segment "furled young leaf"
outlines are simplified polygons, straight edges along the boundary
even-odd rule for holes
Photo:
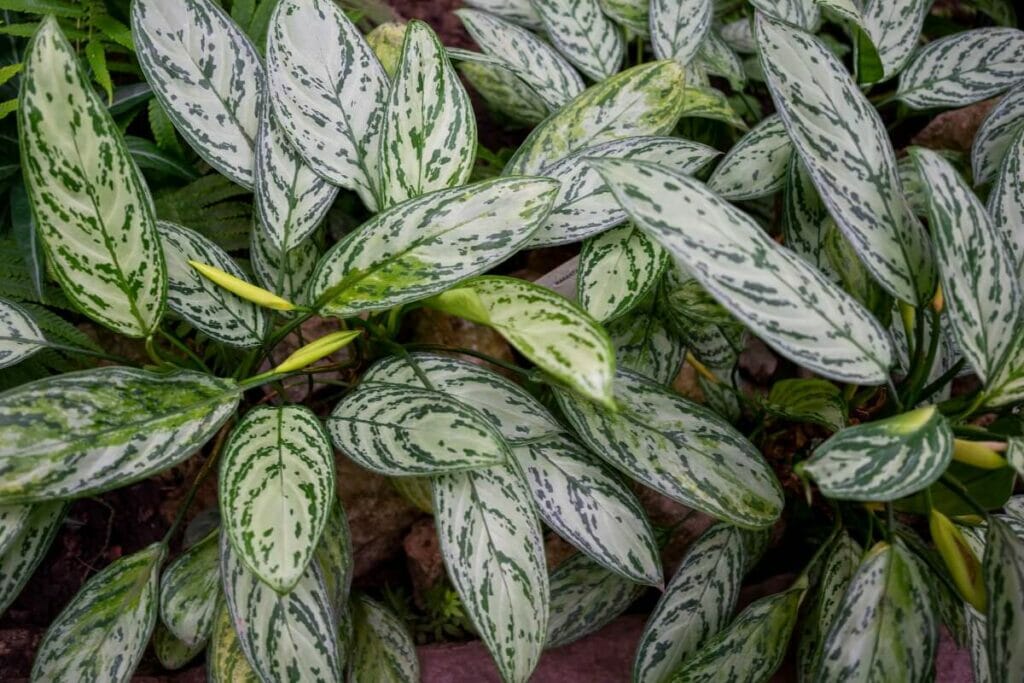
[[[547,104],[534,90],[515,73],[504,67],[479,62],[463,61],[458,66],[460,73],[479,94],[491,109],[515,121],[532,126],[541,122],[549,113]]]
[[[643,306],[607,324],[606,328],[615,350],[617,367],[635,372],[662,385],[670,385],[677,376],[686,352],[685,343],[680,336],[669,330],[655,303],[649,311]],[[660,299],[661,294],[656,294],[655,302]]]
[[[466,186],[431,193],[396,206],[380,214],[343,239],[322,258],[310,282],[310,295],[322,313],[338,317],[348,317],[364,311],[382,310],[430,296],[450,287],[459,281],[487,270],[515,253],[547,216],[558,187],[555,181],[542,178],[498,178]]]
[[[334,497],[335,476],[332,446],[318,418],[306,407],[293,405],[280,407],[262,406],[250,410],[234,428],[224,450],[219,471],[219,499],[224,529],[238,558],[265,583],[281,593],[291,590],[302,577],[325,527]]]
[[[846,406],[838,387],[829,381],[813,378],[805,379],[787,379],[776,382],[769,393],[765,407],[768,412],[784,419],[821,425],[834,431],[842,429],[846,423]]]
[[[207,642],[204,640],[191,647],[179,639],[162,623],[158,621],[153,632],[152,643],[153,651],[161,665],[166,669],[175,670],[182,668],[206,648]]]
[[[751,0],[751,4],[766,15],[772,17],[799,28],[812,31],[819,22],[820,14],[820,9],[816,0]]]
[[[829,261],[826,249],[826,236],[834,224],[825,204],[821,199],[811,177],[798,156],[793,156],[790,161],[783,197],[782,231],[784,244],[811,264],[833,281],[839,281]]]
[[[374,210],[378,207],[378,161],[381,132],[389,87],[387,74],[361,34],[336,3],[326,0],[283,0],[278,3],[270,21],[266,55],[270,99],[278,122],[295,148],[310,167],[333,184],[356,191],[369,209]]]
[[[598,321],[607,321],[620,317],[638,305],[658,283],[669,262],[668,254],[640,230],[630,223],[590,238],[584,243],[581,251],[577,279],[577,298],[584,309]]]
[[[14,365],[29,357],[46,346],[47,342],[43,333],[37,324],[22,307],[10,301],[0,298],[0,368]]]
[[[207,649],[207,675],[210,683],[260,683],[261,679],[252,669],[243,652],[230,614],[225,604],[220,608],[214,625],[210,643]]]
[[[668,679],[669,675],[685,660],[701,650],[706,642],[728,624],[739,596],[742,578],[748,568],[747,547],[744,537],[750,533],[726,524],[717,524],[708,529],[689,548],[679,568],[666,588],[648,620],[638,645],[633,665],[633,683],[659,683]]]
[[[469,98],[437,37],[425,22],[413,21],[407,27],[401,61],[390,91],[381,138],[380,182],[381,208],[386,208],[431,191],[462,185],[468,180],[474,162],[476,149],[476,121]]]
[[[602,11],[609,17],[634,34],[647,38],[649,33],[649,2],[645,0],[598,0]]]
[[[337,195],[338,189],[313,171],[291,145],[269,106],[265,106],[257,132],[255,158],[254,207],[258,222],[256,227],[275,250],[286,252],[296,248],[318,227]]]
[[[619,370],[615,379],[615,397],[619,405],[617,413],[558,390],[557,397],[567,419],[583,440],[593,451],[618,469],[678,502],[740,526],[757,528],[771,525],[781,512],[783,501],[780,487],[767,463],[752,445],[730,426],[709,410],[631,372]]]
[[[896,95],[903,102],[915,109],[964,106],[994,96],[1024,80],[1024,32],[1012,28],[988,27],[961,32],[933,41],[916,53],[900,76]]]
[[[942,289],[953,333],[961,350],[983,382],[993,377],[1012,345],[1019,317],[1021,294],[1013,256],[981,204],[950,164],[935,152],[921,148],[912,148],[911,154],[924,181],[931,225],[942,278]]]
[[[576,554],[560,563],[550,576],[550,614],[545,648],[556,648],[574,641],[599,630],[620,615],[645,592],[645,587],[609,570],[582,554]]]
[[[6,540],[3,550],[0,554],[0,616],[4,613],[9,605],[14,601],[48,551],[64,517],[66,505],[62,500],[55,502],[46,502],[31,506],[28,513],[17,534]]]
[[[541,22],[530,0],[465,0],[464,5],[496,15],[510,22],[529,28],[540,28]]]
[[[113,120],[85,77],[73,51],[53,17],[43,21],[28,50],[18,113],[21,160],[36,225],[46,249],[48,266],[70,300],[85,314],[116,332],[131,337],[145,337],[153,331],[161,318],[166,290],[166,275],[149,194]]]
[[[262,343],[269,327],[270,319],[267,310],[226,290],[199,273],[189,262],[193,261],[213,266],[240,279],[245,279],[244,273],[231,257],[210,240],[195,231],[167,222],[159,222],[157,226],[166,263],[168,279],[168,306],[207,335],[223,343],[242,348],[258,346]]]
[[[944,416],[932,405],[900,415],[843,429],[816,449],[812,458],[802,463],[802,469],[813,478],[824,495],[834,499],[864,501],[891,501],[922,490],[940,477],[952,458],[952,431]]]
[[[307,238],[285,254],[279,251],[270,243],[270,239],[263,230],[255,226],[251,234],[250,257],[257,281],[263,287],[294,303],[307,304],[306,286],[316,268],[320,254],[318,246],[312,238]]]
[[[876,78],[866,79],[870,81],[890,79],[904,69],[921,35],[923,24],[932,4],[929,0],[868,0],[863,9],[859,26],[869,38],[880,63],[882,73]]]
[[[911,303],[930,301],[935,289],[935,266],[927,234],[909,211],[901,194],[895,155],[880,116],[857,87],[843,65],[822,42],[808,34],[761,16],[756,23],[761,62],[775,103],[791,139],[829,211],[862,260],[883,287],[898,298]]]
[[[932,676],[938,636],[938,619],[925,577],[921,573],[921,566],[904,546],[880,542],[864,558],[836,610],[834,619],[825,638],[816,671],[816,680],[840,680],[926,681]]]
[[[1003,519],[989,518],[983,565],[983,572],[987,595],[986,626],[986,651],[993,681],[1012,681],[1024,676],[1024,655],[1019,646],[1024,634],[1024,540]]]
[[[546,174],[548,167],[576,151],[619,139],[638,136],[665,135],[673,130],[681,113],[685,75],[682,67],[673,61],[658,61],[630,68],[587,89],[534,129],[507,164],[504,171],[506,175]]]
[[[349,680],[355,683],[418,683],[420,679],[419,663],[412,638],[402,621],[382,605],[360,594],[352,600],[355,635],[349,666]]]
[[[793,146],[781,118],[775,114],[764,120],[737,142],[719,164],[707,182],[708,188],[723,198],[732,201],[747,200],[770,195],[782,189],[786,181],[788,168],[793,154]]]
[[[173,635],[189,648],[201,645],[210,637],[220,603],[219,544],[216,530],[190,548],[167,567],[160,579],[159,601],[161,619]]]
[[[74,497],[91,494],[137,481],[176,464],[199,449],[233,412],[240,398],[240,389],[233,381],[186,371],[163,375],[122,367],[105,367],[41,379],[0,394],[0,423],[4,424],[4,439],[0,446],[0,469],[5,474],[0,485],[0,498],[4,503],[44,501],[59,497]]]
[[[199,155],[217,170],[241,186],[252,189],[254,182],[254,150],[260,110],[264,101],[265,75],[259,53],[243,32],[217,4],[208,0],[185,0],[169,3],[152,0],[139,0],[132,3],[131,22],[140,65],[157,98],[178,131]]]
[[[504,462],[509,456],[508,447],[488,419],[475,408],[436,390],[381,383],[367,383],[345,397],[335,408],[327,422],[334,446],[364,468],[392,476],[430,474],[486,467]]]
[[[308,681],[312,683],[330,683],[342,680],[343,670],[336,634],[337,624],[321,571],[316,563],[310,563],[299,582],[287,594],[278,594],[246,568],[234,551],[225,534],[221,536],[221,573],[228,610],[238,636],[238,642],[250,666],[264,683],[276,683],[283,680]]]
[[[602,12],[598,0],[532,0],[533,5],[542,22],[546,32],[558,50],[584,74],[595,81],[600,81],[610,77],[619,71],[625,52],[626,45],[622,30]]]
[[[584,90],[583,80],[569,63],[553,48],[532,33],[495,15],[472,9],[455,10],[467,31],[484,52],[524,81],[552,109],[557,109]]]
[[[155,543],[138,552],[119,558],[89,580],[51,624],[39,646],[32,669],[31,680],[116,682],[129,681],[144,652],[157,619],[159,569],[166,552],[164,544]]]
[[[711,24],[713,4],[712,0],[650,0],[650,34],[651,46],[657,59],[672,59],[683,66],[688,65],[697,54],[710,29]]]
[[[461,287],[433,300],[430,305],[450,313],[490,327],[497,331],[519,352],[561,383],[590,399],[607,405],[612,401],[611,384],[614,368],[614,353],[606,332],[578,306],[547,288],[527,281],[501,276],[481,276],[463,283]]]
[[[545,642],[549,612],[549,588],[540,526],[529,489],[516,463],[513,459],[508,465],[487,467],[472,471],[440,475],[432,479],[436,520],[442,553],[451,579],[479,635],[494,658],[503,680],[509,683],[525,683],[533,672]]]
[[[1019,85],[1006,94],[987,116],[978,129],[971,148],[971,157],[974,185],[982,184],[995,178],[1017,134],[1024,129],[1024,85]]]
[[[829,378],[866,384],[884,383],[892,361],[890,345],[886,333],[865,309],[800,258],[775,243],[753,220],[712,193],[700,183],[664,167],[630,160],[602,160],[593,162],[633,220],[687,268],[718,301],[782,355]]]
[[[620,479],[618,473],[567,437],[558,435],[514,447],[513,455],[523,468],[539,513],[549,527],[603,566],[641,584],[660,585],[663,579],[658,550],[646,515],[638,500]]]

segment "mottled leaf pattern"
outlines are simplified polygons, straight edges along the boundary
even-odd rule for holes
[[[793,156],[790,161],[783,198],[782,232],[785,245],[814,266],[833,281],[838,281],[827,255],[826,248],[826,235],[834,223],[811,178],[799,157]]]
[[[530,28],[537,28],[541,27],[541,22],[530,0],[465,0],[464,5],[493,14],[516,24]]]
[[[599,4],[604,13],[609,17],[629,31],[640,36],[648,37],[649,31],[649,2],[645,0],[599,0]]]
[[[548,106],[542,98],[514,72],[500,66],[478,62],[464,61],[458,65],[459,72],[479,94],[491,109],[506,115],[513,120],[532,126],[541,122],[548,114]]]
[[[986,652],[993,681],[1010,681],[1019,679],[1024,673],[1024,655],[1018,646],[1024,634],[1024,541],[1006,521],[996,518],[989,518],[983,564],[983,574],[987,592],[986,629]]]
[[[632,224],[626,224],[590,238],[584,243],[581,251],[577,279],[577,298],[583,308],[598,321],[607,321],[620,317],[638,305],[655,287],[668,264],[669,259],[666,252]]]
[[[7,608],[18,596],[22,589],[46,554],[62,522],[67,505],[60,501],[43,503],[31,506],[28,513],[17,534],[6,540],[3,552],[0,552],[0,616]]]
[[[315,559],[319,564],[324,577],[329,598],[339,622],[346,611],[354,570],[354,560],[351,533],[343,505],[340,500],[334,499],[325,527],[315,551]]]
[[[677,376],[685,354],[685,344],[681,338],[670,331],[662,317],[654,310],[647,310],[640,308],[605,325],[615,350],[617,367],[633,371],[659,384],[670,385]]]
[[[1014,257],[1017,267],[1018,279],[1024,282],[1024,241],[1024,129],[1017,134],[1007,150],[987,203],[987,209],[996,227],[1002,232],[1006,239],[1006,243]]]
[[[845,427],[847,409],[839,389],[836,385],[829,381],[815,378],[797,378],[780,380],[774,383],[766,400],[765,409],[769,414],[789,420],[814,423],[836,431]]]
[[[976,185],[990,181],[996,177],[1006,155],[1018,133],[1024,129],[1024,86],[1017,86],[1005,95],[984,120],[978,129],[971,147],[971,156],[973,180]]]
[[[319,249],[313,239],[308,238],[287,252],[282,252],[274,247],[265,231],[255,227],[252,231],[250,249],[250,257],[257,281],[261,286],[296,304],[307,304],[306,286],[316,268],[320,255]]]
[[[349,680],[353,683],[418,683],[420,679],[419,664],[412,638],[404,624],[392,613],[382,605],[364,596],[357,596],[352,602],[355,634],[349,667]]]
[[[861,15],[860,27],[869,37],[881,63],[883,72],[881,80],[891,78],[900,72],[906,65],[911,56],[920,36],[925,18],[932,4],[931,0],[869,0],[864,5]]]
[[[623,59],[626,45],[622,30],[609,18],[602,13],[598,0],[532,0],[533,5],[543,24],[545,30],[558,50],[584,74],[595,81],[600,81],[610,77],[618,71]]]
[[[167,567],[161,575],[159,595],[161,621],[167,626],[170,632],[188,648],[203,644],[210,637],[220,603],[219,545],[217,532],[213,532],[190,548]]]
[[[599,630],[624,612],[632,603],[644,593],[645,587],[603,567],[585,555],[577,554],[560,563],[550,576],[550,614],[546,648],[560,647]]]
[[[793,147],[783,122],[776,114],[765,119],[736,143],[715,169],[707,183],[708,188],[723,198],[733,201],[753,199],[775,193],[784,186],[793,152]]]
[[[257,683],[261,681],[247,661],[240,645],[230,613],[225,605],[220,609],[214,625],[210,643],[207,650],[207,676],[210,683]]]
[[[808,30],[814,29],[819,20],[820,10],[818,4],[815,0],[750,0],[753,6],[765,14],[797,27]]]
[[[28,504],[15,504],[11,505],[0,505],[0,555],[4,554],[24,529],[32,510],[32,506]]]
[[[22,307],[10,301],[0,298],[0,368],[14,365],[27,358],[46,346],[46,340],[44,335],[37,324]]]
[[[672,59],[686,67],[697,54],[702,42],[710,30],[713,4],[712,0],[650,0],[650,37],[652,50],[658,59]]]
[[[155,627],[152,638],[152,645],[154,653],[162,666],[167,669],[176,670],[183,667],[205,649],[207,644],[205,640],[194,646],[190,647],[182,641],[176,638],[164,624],[158,621]]]
[[[728,79],[734,90],[740,90],[744,87],[747,77],[745,66],[738,54],[724,41],[716,31],[710,30],[706,36],[700,47],[698,58],[700,67],[710,75],[717,75]]]

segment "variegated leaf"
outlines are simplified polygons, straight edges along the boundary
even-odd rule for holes
[[[466,186],[431,193],[396,206],[375,217],[334,246],[320,261],[310,283],[310,296],[322,313],[343,318],[365,311],[383,310],[435,294],[450,287],[459,281],[487,270],[515,253],[548,215],[558,187],[555,181],[544,178],[497,178]]]
[[[205,334],[223,343],[242,348],[258,346],[263,342],[270,324],[270,317],[267,310],[226,290],[202,275],[190,265],[189,260],[210,265],[245,281],[246,276],[234,260],[212,241],[195,231],[167,222],[158,222],[158,231],[166,263],[168,280],[168,306]]]
[[[465,307],[461,301],[453,301],[451,306],[445,298],[434,299],[431,305],[496,330],[519,352],[555,379],[589,399],[608,405],[612,400],[611,385],[614,368],[614,352],[607,334],[598,323],[575,304],[543,286],[515,278],[500,276],[481,276],[465,282],[455,294],[467,293],[473,304],[472,308]]]
[[[0,505],[0,555],[4,554],[24,530],[32,511],[32,505],[24,504],[15,504],[11,505]]]
[[[620,479],[618,473],[567,437],[558,435],[514,447],[513,454],[523,469],[540,516],[550,528],[603,566],[641,584],[660,585],[663,579],[657,545],[645,513],[638,500]]]
[[[683,661],[699,652],[708,640],[728,624],[738,599],[742,579],[748,568],[747,547],[744,537],[751,533],[725,524],[717,524],[710,528],[691,544],[680,566],[663,593],[647,622],[639,642],[633,664],[633,683],[660,683],[669,677]]]
[[[622,316],[637,306],[656,286],[669,263],[668,254],[640,230],[630,223],[590,238],[584,242],[581,252],[577,277],[577,298],[583,308],[598,321],[608,321]]]
[[[803,260],[773,241],[752,219],[716,196],[700,183],[663,167],[630,160],[602,160],[593,162],[633,220],[689,270],[718,301],[782,355],[829,378],[865,384],[879,384],[885,381],[893,359],[887,334],[865,309]]]
[[[5,503],[42,501],[87,495],[137,481],[176,464],[199,449],[233,412],[240,398],[239,386],[232,381],[187,371],[163,375],[122,367],[105,367],[40,379],[0,394],[0,423],[4,424],[4,439],[0,445],[0,499]]]
[[[152,636],[152,645],[154,653],[162,666],[167,669],[174,670],[182,668],[206,648],[207,642],[204,640],[195,645],[190,647],[185,643],[177,638],[164,624],[158,621]]]
[[[674,500],[740,526],[756,528],[771,525],[781,512],[783,501],[781,489],[770,467],[754,447],[738,432],[706,408],[691,402],[653,382],[628,371],[618,371],[615,380],[616,413],[562,391],[556,392],[565,416],[583,440],[593,451],[618,469]]]
[[[195,151],[216,170],[249,190],[254,186],[255,145],[260,114],[264,99],[265,75],[260,55],[241,28],[216,4],[208,0],[183,0],[172,4],[153,0],[140,0],[132,3],[131,19],[132,34],[143,73],[164,110],[178,131]]]
[[[1005,503],[1004,508],[1008,515],[1016,518],[1024,524],[1024,495],[1013,496]],[[1021,443],[1019,439],[1010,439],[1008,451],[1012,448],[1018,450],[1013,459],[1016,460],[1024,458],[1024,443]],[[1008,460],[1011,459],[1008,452]]]
[[[799,28],[807,30],[814,30],[820,19],[820,9],[816,0],[751,0],[751,4],[766,15],[777,19]]]
[[[724,41],[733,49],[740,53],[747,54],[753,54],[757,52],[757,45],[754,34],[753,23],[749,17],[744,17],[725,24],[720,28],[720,33]]]
[[[880,542],[862,560],[835,612],[835,616],[824,641],[814,680],[834,680],[925,681],[931,678],[938,637],[938,616],[921,566],[903,545]]]
[[[515,461],[511,460],[508,465],[487,467],[471,471],[440,475],[432,479],[436,520],[442,553],[451,579],[478,633],[494,659],[504,681],[508,683],[525,683],[535,668],[546,639],[549,613],[549,589],[540,524],[524,477]]]
[[[237,556],[259,579],[281,593],[291,590],[301,579],[312,558],[334,502],[335,479],[333,453],[330,442],[318,418],[306,407],[293,405],[279,407],[261,406],[251,409],[234,428],[224,450],[219,473],[219,498],[224,530]]]
[[[367,383],[345,397],[334,409],[327,421],[329,431],[335,446],[362,467],[391,476],[431,474],[486,467],[504,462],[510,456],[507,445],[488,419],[477,409],[436,390],[381,383]]]
[[[672,59],[683,66],[688,65],[697,54],[711,26],[713,0],[650,0],[650,39],[653,52],[658,59]]]
[[[226,605],[222,605],[218,612],[207,653],[207,675],[209,683],[258,683],[262,680],[253,670],[243,653],[233,621]]]
[[[257,230],[263,233],[265,239],[276,251],[286,252],[296,248],[318,227],[337,195],[338,189],[312,170],[292,146],[269,106],[265,106],[261,118],[256,141],[254,207],[258,221]]]
[[[339,499],[334,499],[324,530],[314,554],[315,559],[319,564],[324,577],[330,602],[340,623],[347,608],[354,571],[354,559],[351,534],[344,508]]]
[[[533,5],[543,24],[545,30],[557,49],[584,74],[595,81],[600,81],[610,77],[619,71],[625,52],[626,45],[622,30],[609,18],[602,13],[598,0],[532,0]]]
[[[515,24],[529,28],[541,28],[541,21],[530,0],[467,0],[463,3],[468,7],[484,11],[495,15]]]
[[[250,249],[250,257],[257,281],[263,287],[294,303],[307,304],[306,286],[315,271],[320,255],[319,247],[312,238],[307,238],[288,252],[282,252],[274,247],[266,233],[257,227],[252,230]]]
[[[863,23],[863,12],[860,0],[816,0],[817,4],[824,10],[832,12],[838,18],[852,23],[859,26]]]
[[[986,648],[986,625],[985,616],[968,604],[964,603],[964,608],[967,642],[967,648],[970,652],[973,683],[992,683]]]
[[[715,120],[723,122],[742,131],[746,131],[749,128],[733,107],[725,93],[718,89],[700,84],[683,88],[683,108],[680,114],[682,118],[701,118]]]
[[[426,23],[413,20],[407,27],[402,55],[389,95],[381,138],[380,181],[381,208],[387,208],[431,191],[462,185],[468,180],[474,163],[477,143],[476,121],[469,98],[437,37]]]
[[[155,329],[163,312],[167,278],[156,230],[151,197],[106,106],[100,101],[53,17],[43,20],[26,54],[18,113],[21,160],[35,224],[47,255],[47,266],[71,301],[86,315],[116,332],[131,337],[145,337]]]
[[[606,328],[615,350],[617,367],[635,372],[661,385],[670,385],[678,374],[686,352],[685,344],[679,336],[671,332],[656,307],[652,310],[638,309],[607,324]]]
[[[942,278],[942,289],[953,333],[962,352],[983,382],[994,377],[999,365],[1011,349],[1018,322],[1021,294],[1013,256],[981,204],[950,164],[935,152],[921,148],[912,148],[911,154],[924,181],[931,225]]]
[[[32,318],[22,307],[10,301],[0,298],[0,368],[15,365],[43,348],[47,345],[46,338],[36,322]]]
[[[34,661],[31,677],[33,681],[74,681],[111,683],[129,681],[144,652],[157,619],[159,569],[166,552],[164,544],[156,543],[136,553],[119,558],[89,580],[51,624],[41,642]]]
[[[317,563],[310,563],[298,583],[287,594],[280,594],[264,583],[241,562],[228,541],[226,533],[221,536],[221,574],[226,602],[238,639],[238,644],[256,675],[265,683],[277,683],[288,680],[316,683],[334,683],[343,679],[343,670],[337,637],[337,624],[323,576]]]
[[[911,213],[902,197],[894,152],[881,118],[853,81],[842,64],[821,41],[806,33],[761,16],[756,23],[761,62],[775,103],[791,139],[831,215],[879,283],[896,297],[912,303],[930,301],[935,289],[935,266],[927,234]]]
[[[561,185],[552,211],[540,229],[531,238],[528,247],[552,246],[578,241],[597,234],[626,220],[626,214],[600,176],[587,161],[593,158],[627,158],[657,163],[687,174],[696,173],[719,153],[706,145],[672,137],[638,136],[620,139],[580,150],[545,168],[544,175],[559,181]]]
[[[630,68],[587,89],[535,128],[519,148],[503,170],[506,175],[546,174],[551,165],[577,151],[627,137],[666,135],[674,129],[682,110],[685,75],[682,67],[673,61],[659,61]]]
[[[698,56],[700,67],[710,74],[720,76],[727,79],[734,90],[739,91],[744,87],[747,77],[746,70],[742,61],[737,53],[725,42],[715,30],[710,30],[701,44]]]
[[[532,126],[541,122],[549,113],[547,104],[531,87],[512,71],[501,66],[477,62],[463,61],[458,66],[460,73],[479,94],[490,108],[515,121]]]
[[[915,109],[964,106],[996,95],[1024,81],[1024,32],[1014,28],[988,27],[961,32],[933,41],[915,54],[900,76],[896,95],[902,102]]]
[[[620,615],[645,592],[645,586],[633,582],[619,574],[609,570],[582,554],[576,554],[560,563],[550,576],[550,613],[547,638],[544,648],[555,648],[575,641],[599,630]]]
[[[6,540],[3,552],[0,552],[0,616],[4,613],[8,607],[16,598],[48,551],[64,517],[66,505],[63,501],[41,503],[30,507],[28,515],[20,526],[17,534]]]
[[[1004,96],[983,121],[976,134],[971,149],[971,158],[974,184],[978,185],[989,181],[996,177],[1011,146],[1020,131],[1024,129],[1024,85],[1018,85]]]
[[[993,681],[1008,681],[1019,680],[1024,674],[1024,655],[1019,646],[1024,634],[1024,541],[1003,519],[989,518],[983,565],[983,573],[987,596],[986,623],[986,651]]]
[[[182,642],[187,649],[201,645],[210,637],[220,603],[220,588],[218,531],[214,531],[190,548],[167,567],[160,579],[159,599],[161,619],[174,637]]]
[[[720,305],[680,263],[675,262],[668,269],[653,305],[657,315],[664,320],[664,325],[670,333],[684,342],[699,361],[713,369],[731,371],[745,345],[745,329],[724,307]]]
[[[1003,234],[1016,262],[1019,281],[1024,281],[1024,129],[1016,135],[1008,148],[988,200],[987,209],[995,225]]]
[[[348,680],[352,683],[418,683],[420,679],[419,665],[413,640],[407,628],[397,616],[377,602],[360,595],[352,600],[355,635],[348,671]]]
[[[782,189],[786,181],[788,169],[793,153],[793,147],[782,119],[775,114],[765,119],[736,143],[718,165],[707,182],[707,187],[721,197],[732,201],[747,200],[770,195]]]
[[[879,80],[886,80],[898,74],[906,66],[920,37],[924,21],[931,7],[931,0],[868,0],[863,8],[859,25],[870,39],[880,61],[883,73]]]
[[[630,32],[641,37],[648,37],[649,31],[649,2],[645,0],[598,0],[603,12]]]
[[[840,430],[845,426],[847,417],[847,408],[838,387],[829,381],[815,378],[795,378],[780,380],[774,383],[767,398],[765,408],[769,414],[789,420],[818,424],[834,431]]]
[[[361,34],[338,5],[328,0],[281,0],[270,19],[266,56],[270,98],[277,121],[297,151],[312,169],[335,185],[356,191],[369,209],[376,210],[378,203],[378,163],[381,132],[389,87],[387,74]]]
[[[472,9],[461,9],[456,12],[469,34],[484,52],[525,82],[545,103],[548,108],[556,110],[584,90],[583,80],[569,63],[553,48],[532,33],[495,15]],[[529,175],[525,172],[518,175]]]
[[[814,266],[834,282],[840,281],[830,263],[826,250],[826,235],[834,224],[826,206],[819,196],[813,181],[799,157],[793,156],[790,161],[783,197],[782,233],[785,245]]]

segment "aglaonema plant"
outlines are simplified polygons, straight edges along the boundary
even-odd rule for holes
[[[1024,222],[1024,33],[1009,27],[978,28],[919,43],[930,4],[919,0],[716,3],[706,0],[476,0],[458,14],[481,51],[445,48],[425,23],[381,27],[366,37],[331,0],[279,0],[256,43],[218,3],[133,0],[131,38],[148,86],[201,167],[252,194],[249,249],[227,249],[212,235],[162,220],[124,136],[55,19],[43,20],[26,50],[17,115],[21,166],[45,272],[81,318],[143,346],[143,363],[53,337],[46,308],[0,299],[0,368],[53,349],[84,358],[85,369],[26,381],[0,395],[0,609],[10,605],[48,550],[71,500],[125,486],[196,457],[203,463],[164,540],[115,561],[90,579],[48,628],[35,657],[32,680],[127,681],[150,643],[163,666],[180,668],[204,652],[210,681],[417,681],[419,664],[407,627],[383,603],[351,591],[353,560],[347,518],[334,486],[336,453],[388,478],[434,515],[447,573],[466,614],[506,682],[528,681],[544,650],[580,639],[623,613],[650,586],[663,590],[636,649],[634,682],[768,681],[792,649],[801,681],[932,679],[941,623],[970,650],[977,681],[1019,681],[1024,675],[1024,503],[1010,494],[1024,459],[1017,409],[1024,400],[1024,335],[1020,283]],[[880,113],[964,106],[1006,92],[977,134],[966,174],[944,154],[918,147],[899,160]],[[403,338],[402,318],[425,306],[491,328],[516,351],[517,362]],[[667,578],[658,551],[671,530],[654,530],[636,494],[641,485],[716,520]],[[495,177],[473,177],[478,148],[475,116],[459,72],[492,109],[532,131]],[[573,301],[539,284],[490,272],[523,249],[580,243]],[[787,588],[736,611],[740,590],[783,518],[805,552]],[[753,396],[737,383],[738,356],[751,335],[804,372]],[[209,475],[217,479],[218,521],[175,545],[195,493]],[[372,216],[348,234],[324,233],[327,212],[358,203]],[[581,551],[549,573],[543,552],[545,526]],[[334,329],[280,359],[279,345],[315,317]],[[672,388],[684,363],[696,370],[705,401],[697,403]],[[978,387],[951,398],[952,380],[972,372]],[[738,112],[759,93],[775,113]],[[289,387],[320,385],[297,403]],[[985,4],[997,21],[1013,10]],[[345,382],[316,379],[342,370]]]

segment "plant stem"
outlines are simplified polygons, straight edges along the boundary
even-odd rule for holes
[[[972,509],[983,518],[987,518],[988,514],[987,510],[976,501],[967,491],[963,484],[953,476],[947,473],[942,475],[939,481],[956,495]]]
[[[176,348],[184,353],[200,368],[208,374],[213,374],[205,362],[184,343],[162,329],[158,329],[161,335],[166,339]]]
[[[71,346],[46,341],[44,347],[68,353],[86,355],[100,359],[127,365],[138,365],[135,361],[122,356],[109,354],[81,347]]]
[[[185,514],[191,505],[198,491],[199,487],[212,470],[214,465],[217,461],[223,445],[230,430],[232,422],[228,422],[219,431],[207,459],[203,464],[196,476],[170,527],[160,543],[167,545],[184,520]]]
[[[928,399],[934,394],[955,378],[966,363],[966,359],[961,358],[938,378],[924,387],[919,393],[918,401],[922,402]]]

